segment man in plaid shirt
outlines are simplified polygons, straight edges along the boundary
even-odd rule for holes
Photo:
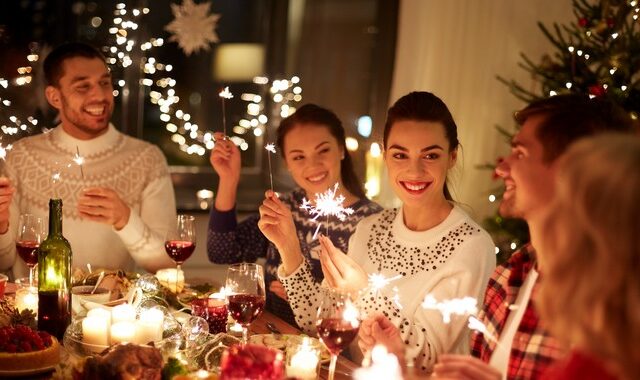
[[[479,318],[487,327],[486,334],[476,333],[472,335],[471,350],[473,356],[443,355],[434,369],[436,375],[449,378],[480,379],[536,379],[541,377],[548,366],[565,354],[559,344],[546,330],[543,322],[539,320],[534,301],[538,276],[535,251],[531,244],[527,244],[512,255],[508,261],[497,268],[489,281]],[[552,198],[554,193],[554,163],[572,142],[580,138],[607,131],[630,131],[632,126],[627,114],[610,102],[579,95],[559,95],[532,103],[514,116],[522,127],[512,141],[511,154],[497,166],[496,173],[505,181],[505,190],[500,209],[501,216],[521,217],[528,222],[531,229],[537,228],[537,215]]]

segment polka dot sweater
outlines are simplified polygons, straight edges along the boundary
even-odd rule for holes
[[[424,371],[430,371],[440,353],[469,353],[469,331],[466,325],[466,318],[453,316],[450,323],[444,323],[442,316],[438,311],[424,309],[421,305],[426,295],[431,294],[438,301],[469,296],[479,299],[495,266],[494,245],[489,235],[458,207],[454,206],[448,217],[440,224],[426,231],[417,232],[409,230],[403,223],[402,209],[390,209],[365,219],[359,224],[350,241],[348,254],[368,273],[380,273],[389,278],[399,275],[403,276],[377,293],[367,292],[359,299],[359,307],[365,315],[375,312],[382,312],[399,328],[406,347],[406,356],[410,364]],[[303,263],[299,268],[288,276],[284,276],[281,268],[279,274],[287,293],[299,326],[309,334],[315,334],[315,314],[318,304],[319,285],[315,283],[309,263]]]
[[[253,262],[262,257],[266,257],[265,274],[265,281],[267,289],[267,309],[287,322],[295,326],[296,322],[288,302],[268,291],[270,282],[277,279],[276,272],[281,262],[279,254],[275,247],[262,233],[258,228],[259,214],[253,214],[238,224],[235,210],[223,212],[217,211],[214,207],[211,212],[208,231],[207,248],[210,261],[220,264],[229,264],[241,262]],[[281,195],[280,200],[289,206],[292,212],[299,242],[306,262],[310,263],[310,274],[314,281],[320,282],[323,278],[318,252],[320,248],[318,240],[312,238],[318,224],[312,220],[307,212],[299,208],[305,195],[303,189],[296,189],[289,193]],[[328,234],[326,228],[326,220],[322,221],[321,231],[327,234],[334,244],[342,250],[347,251],[350,237],[355,230],[357,223],[364,218],[382,210],[379,205],[367,199],[362,199],[350,206],[354,211],[353,215],[348,215],[344,222],[340,221],[335,218],[330,218]]]

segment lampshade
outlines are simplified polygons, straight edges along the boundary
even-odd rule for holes
[[[250,81],[255,77],[264,75],[264,48],[262,44],[246,43],[228,43],[218,45],[213,64],[213,74],[214,80],[221,82],[245,82]]]

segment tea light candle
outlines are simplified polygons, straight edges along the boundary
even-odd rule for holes
[[[157,271],[155,275],[158,280],[164,287],[168,288],[171,292],[175,293],[179,293],[183,290],[185,281],[184,277],[184,273],[182,270],[178,271],[177,268],[166,268]]]
[[[108,309],[100,307],[96,307],[98,308],[90,309],[87,313],[87,317],[93,316],[97,316],[103,318],[107,320],[109,327],[111,324],[111,311]]]
[[[111,317],[101,313],[95,313],[92,315],[87,315],[82,321],[83,342],[87,344],[94,345],[105,346],[109,345],[109,329],[110,325],[109,318]],[[105,347],[91,347],[92,351],[98,352],[102,351]]]
[[[150,308],[142,311],[137,322],[137,341],[141,344],[158,341],[162,339],[164,318],[164,314],[160,309]]]
[[[38,308],[38,295],[37,288],[33,287],[26,287],[26,288],[17,289],[15,297],[15,305],[18,312],[22,312],[24,310],[29,309],[37,314]]]
[[[135,343],[136,339],[136,323],[129,321],[124,321],[115,323],[111,326],[110,333],[110,344],[127,343]]]
[[[286,373],[288,377],[294,377],[303,380],[313,380],[317,378],[317,368],[319,361],[319,352],[309,344],[309,337],[304,337],[302,345],[297,346],[297,350],[293,350],[288,354],[292,354],[288,361],[286,368]]]
[[[123,304],[113,307],[112,312],[112,323],[115,324],[119,322],[134,322],[136,318],[136,314],[135,310],[133,306],[129,304]]]

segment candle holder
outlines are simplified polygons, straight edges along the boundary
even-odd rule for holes
[[[318,377],[322,346],[320,341],[306,337],[290,337],[286,349],[286,358],[285,362],[286,374],[289,377],[296,378],[300,380],[316,380]]]
[[[18,312],[21,312],[28,309],[32,311],[37,315],[38,307],[38,287],[29,287],[27,286],[17,289],[15,296],[15,306]]]
[[[212,334],[225,333],[227,330],[227,325],[228,313],[226,300],[213,298],[199,298],[193,300],[191,303],[192,315],[200,317],[206,320],[209,326],[209,332]]]

